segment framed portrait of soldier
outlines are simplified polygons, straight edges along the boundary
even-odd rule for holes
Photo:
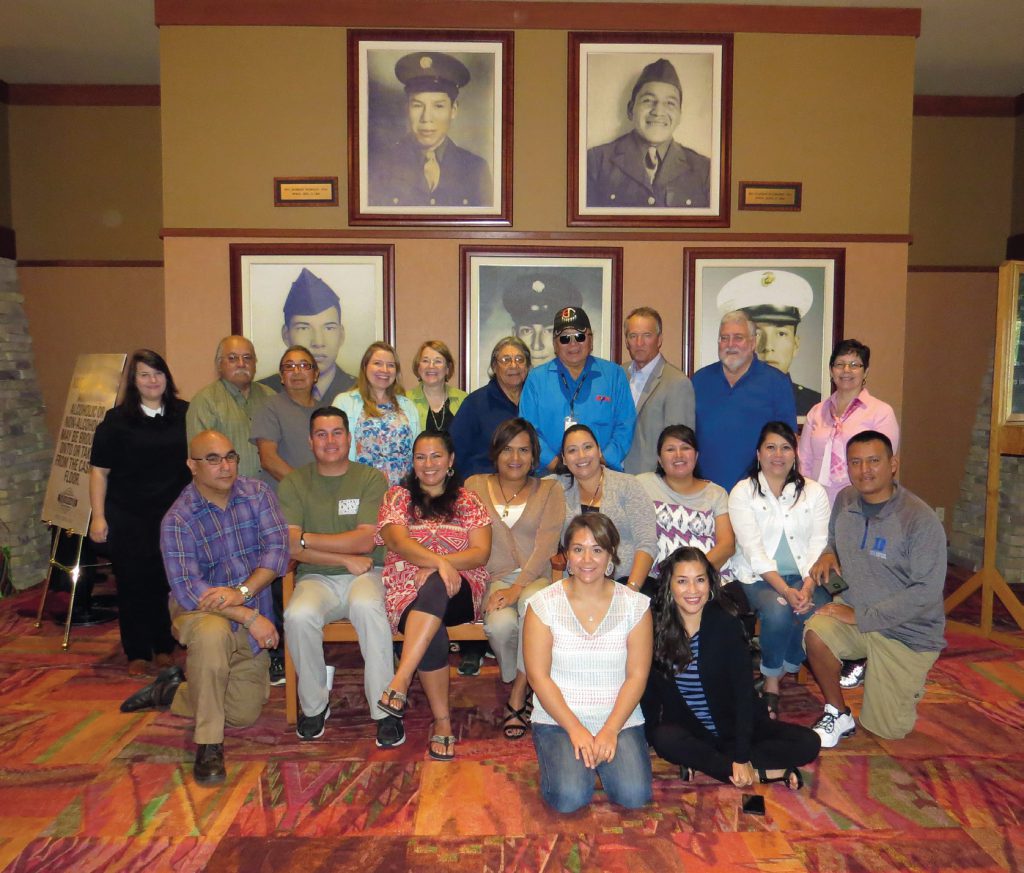
[[[257,354],[256,379],[280,391],[279,361],[288,346],[301,345],[311,350],[319,371],[316,389],[319,397],[329,400],[341,392],[353,388],[363,353],[369,344],[380,339],[394,343],[394,245],[300,244],[231,244],[230,249],[232,332],[250,338]]]
[[[553,329],[556,315],[566,307],[582,307],[588,315],[594,339],[593,355],[617,361],[621,351],[621,315],[622,248],[501,246],[460,246],[461,274],[461,335],[464,388],[470,391],[488,383],[491,353],[498,341],[511,335],[520,338],[530,350],[533,368],[555,357]]]
[[[684,277],[689,329],[685,331],[683,357],[691,374],[701,367],[719,360],[717,342],[721,316],[737,310],[747,313],[757,330],[756,356],[789,376],[792,383],[798,419],[801,423],[812,406],[831,394],[829,359],[834,345],[842,338],[845,262],[845,249],[794,248],[748,249],[690,249],[685,252]]]
[[[348,34],[349,222],[354,225],[511,225],[513,36],[512,32],[350,30]]]
[[[572,225],[667,226],[728,227],[729,223],[732,61],[732,36],[727,34],[617,33],[569,33],[568,223]]]

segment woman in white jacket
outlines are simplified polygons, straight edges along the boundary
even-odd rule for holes
[[[731,564],[738,579],[746,585],[745,592],[751,607],[760,618],[761,671],[765,679],[764,698],[773,718],[778,714],[780,681],[784,673],[797,673],[805,657],[802,639],[803,625],[816,608],[829,600],[829,595],[811,579],[810,570],[827,543],[830,506],[826,490],[817,482],[799,473],[796,435],[788,424],[774,420],[761,429],[756,457],[748,476],[735,486],[729,496],[729,511],[738,547]]]

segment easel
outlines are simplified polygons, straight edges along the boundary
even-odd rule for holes
[[[1016,325],[1018,318],[1022,268],[1024,261],[1010,261],[1001,265],[997,311],[986,494],[983,560],[981,568],[944,601],[946,615],[980,589],[982,597],[980,622],[978,627],[959,621],[948,621],[948,627],[962,633],[979,636],[1012,646],[1024,648],[1024,638],[1017,634],[996,631],[992,628],[994,596],[998,596],[1019,627],[1024,630],[1024,607],[996,567],[998,524],[1000,492],[1000,459],[1002,455],[1024,455],[1024,420],[1009,422],[1008,406],[1017,350],[1013,342],[1017,337]]]
[[[45,580],[34,626],[40,629],[47,595],[53,572],[55,568],[68,574],[71,584],[70,598],[64,628],[62,648],[66,652],[69,648],[69,644],[73,613],[78,583],[82,570],[98,567],[109,566],[108,562],[83,565],[81,559],[85,535],[70,529],[64,529],[49,522],[43,522],[56,529],[58,534],[54,537]],[[74,563],[69,566],[57,561],[56,557],[62,533],[77,537]]]

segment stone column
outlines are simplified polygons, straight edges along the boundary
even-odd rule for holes
[[[40,520],[52,452],[51,442],[45,426],[42,397],[35,370],[31,339],[14,261],[0,258],[0,545],[11,549],[11,573],[16,588],[23,589],[41,582],[45,576],[49,554],[49,533]]]

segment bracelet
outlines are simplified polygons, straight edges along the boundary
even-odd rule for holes
[[[243,624],[243,628],[248,631],[251,627],[251,626],[259,616],[258,612],[254,610],[251,615]]]
[[[301,549],[306,550],[305,533],[304,529],[300,534],[299,544]]]

